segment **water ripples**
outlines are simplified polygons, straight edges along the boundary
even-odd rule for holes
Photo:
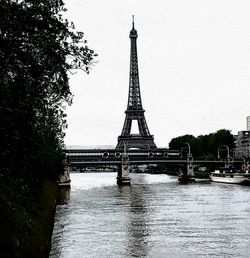
[[[183,185],[179,185],[175,177],[164,175],[132,174],[132,187],[117,187],[116,182],[116,173],[82,174],[71,174],[72,184],[70,192],[65,193],[66,198],[57,207],[54,230],[52,240],[52,248],[50,257],[76,258],[83,257],[248,257],[250,252],[250,187],[209,183]]]

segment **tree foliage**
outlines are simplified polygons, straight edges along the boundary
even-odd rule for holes
[[[187,147],[186,143],[190,143],[191,151],[194,157],[198,158],[207,159],[216,159],[219,146],[223,145],[227,145],[230,149],[234,148],[234,138],[230,131],[225,129],[221,129],[216,132],[217,133],[212,133],[208,135],[201,135],[197,137],[195,137],[191,135],[186,135],[178,137],[172,139],[169,144],[169,148],[172,149],[180,150]]]
[[[78,68],[88,72],[93,59],[94,53],[86,44],[86,40],[83,40],[83,33],[75,31],[74,24],[63,19],[62,15],[65,10],[62,0],[44,0],[40,1],[30,0],[14,1],[2,0],[0,6],[1,17],[0,24],[0,75],[1,81],[0,96],[1,126],[2,150],[1,155],[4,161],[1,170],[16,175],[23,169],[36,169],[42,164],[41,169],[45,171],[52,169],[56,162],[56,151],[63,146],[63,130],[66,125],[63,103],[71,103],[72,96],[68,81],[68,71]],[[31,167],[35,163],[35,168]]]
[[[1,151],[0,156],[1,163],[0,168],[0,220],[3,215],[2,211],[10,209],[18,203],[27,207],[31,199],[39,198],[43,184],[48,179],[56,180],[63,169],[63,131],[66,126],[65,116],[63,105],[71,104],[72,96],[69,86],[68,73],[75,69],[80,69],[88,73],[94,60],[95,52],[89,48],[82,32],[76,31],[73,23],[64,19],[63,14],[66,10],[62,0],[1,0],[0,6],[0,126]]]

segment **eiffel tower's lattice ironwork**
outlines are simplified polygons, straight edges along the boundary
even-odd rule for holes
[[[157,148],[154,142],[153,135],[150,134],[146,121],[144,114],[145,111],[142,106],[139,81],[138,61],[137,54],[137,46],[136,41],[138,36],[137,32],[134,27],[134,16],[133,18],[132,29],[129,36],[131,40],[130,65],[130,70],[129,89],[127,110],[125,112],[126,115],[124,124],[121,135],[118,138],[118,143],[115,149],[123,149],[125,145],[127,149],[133,148],[144,149],[152,150]],[[139,134],[131,134],[132,120],[136,120],[138,123]]]

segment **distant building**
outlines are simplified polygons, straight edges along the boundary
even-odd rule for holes
[[[235,145],[236,147],[234,153],[234,157],[237,158],[250,158],[250,116],[247,116],[247,130],[245,131],[239,131],[235,141]]]
[[[250,131],[250,116],[247,116],[247,131]]]

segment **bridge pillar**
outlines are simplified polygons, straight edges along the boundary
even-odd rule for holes
[[[193,177],[194,175],[193,159],[193,158],[191,154],[190,153],[187,157],[187,174],[189,177]]]
[[[125,152],[122,156],[122,160],[120,166],[118,167],[117,180],[117,184],[120,185],[129,185],[131,184],[130,171],[130,164],[128,156]]]
[[[63,174],[59,177],[58,186],[61,187],[66,187],[70,188],[70,181],[71,183],[69,171],[69,166],[68,162],[65,162],[64,173],[65,174]]]
[[[193,163],[193,158],[191,153],[190,152],[187,156],[187,162],[186,167],[182,165],[181,167],[180,165],[180,171],[178,179],[179,182],[182,183],[194,182],[195,180],[194,176]]]

